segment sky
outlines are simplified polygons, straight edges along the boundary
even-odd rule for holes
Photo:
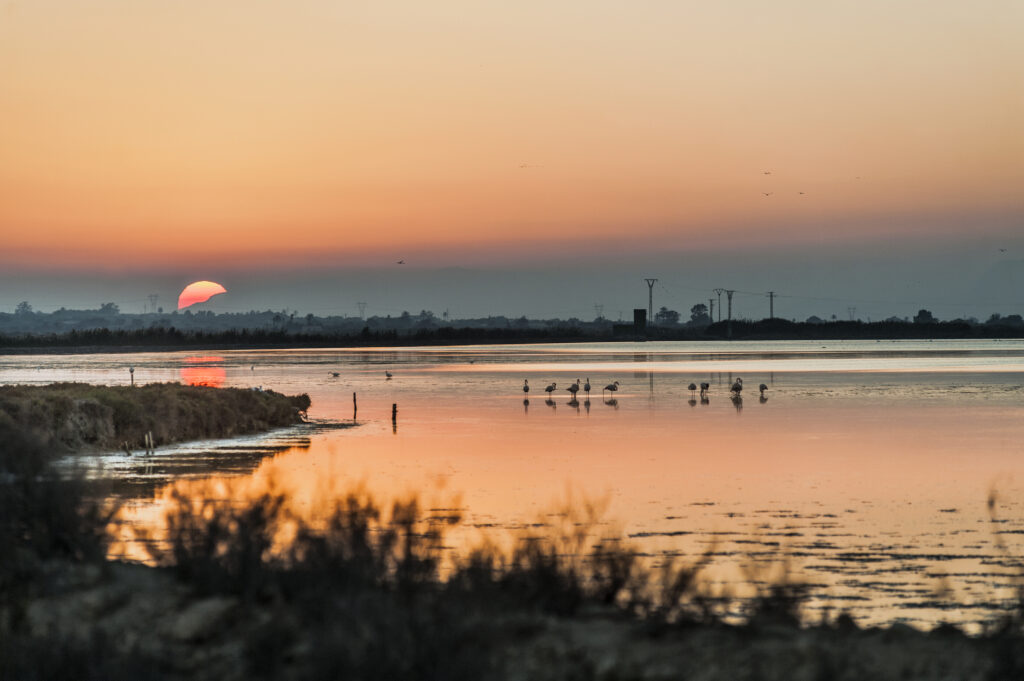
[[[897,300],[907,305],[873,306],[874,314],[913,314],[916,303],[972,313],[1024,312],[1024,294],[1010,290],[1024,267],[1024,6],[1016,0],[725,1],[721,2],[562,0],[544,2],[253,0],[0,0],[0,312],[27,298],[40,309],[87,304],[93,297],[130,302],[158,291],[167,302],[194,278],[220,281],[230,290],[217,305],[345,312],[359,299],[382,310],[459,308],[474,313],[543,315],[551,311],[644,306],[643,277],[657,276],[679,290],[677,308],[718,286],[790,294],[794,316],[828,311],[809,298],[833,297],[844,314],[856,301]]]

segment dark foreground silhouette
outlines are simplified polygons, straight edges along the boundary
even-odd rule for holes
[[[950,626],[923,633],[903,625],[863,630],[844,615],[811,625],[801,619],[802,589],[785,581],[757,585],[759,596],[745,604],[713,593],[699,575],[707,559],[650,568],[618,537],[607,534],[592,504],[567,509],[554,520],[519,537],[508,551],[480,548],[458,557],[445,547],[445,532],[461,521],[456,511],[422,509],[413,498],[383,508],[363,493],[341,497],[323,522],[310,525],[292,514],[284,497],[270,493],[241,508],[225,500],[177,498],[167,517],[168,538],[150,542],[153,567],[107,561],[108,526],[116,513],[101,490],[52,472],[47,447],[0,412],[0,647],[0,680],[53,679],[468,679],[1014,679],[1024,674],[1020,608],[981,637],[970,637]],[[738,612],[743,624],[725,624],[725,614]]]

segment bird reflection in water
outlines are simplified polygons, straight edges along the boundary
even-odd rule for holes
[[[550,397],[549,397],[545,400],[545,404],[553,409],[557,408],[556,402]]]
[[[613,408],[618,409],[619,405],[618,400],[615,398],[604,399],[604,404]]]
[[[580,404],[578,400],[573,396],[567,403],[567,405],[573,408],[579,413]]]
[[[731,398],[732,403],[736,409],[737,413],[741,412],[743,407],[743,400],[741,394],[734,394]]]
[[[759,400],[760,404],[764,404],[768,401],[768,397],[762,394],[759,398]]]
[[[697,401],[695,398],[691,397],[688,401],[688,405],[691,407],[695,407],[697,405]]]
[[[589,398],[584,401],[583,405],[586,412],[589,415],[591,404],[591,402]]]
[[[528,398],[527,398],[523,400],[524,412],[524,414],[528,414],[529,405],[530,403]]]

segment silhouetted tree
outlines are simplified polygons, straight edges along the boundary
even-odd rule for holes
[[[15,309],[15,314],[24,315],[31,314],[33,311],[32,307],[27,301],[23,301],[18,303]]]
[[[709,325],[711,322],[707,306],[702,303],[692,306],[690,312],[690,323],[695,326],[702,326]]]
[[[675,325],[679,323],[680,314],[676,311],[670,310],[663,306],[654,314],[654,320],[656,324],[664,326]]]
[[[938,322],[931,312],[925,309],[920,309],[917,315],[913,318],[914,324],[928,324]]]
[[[1019,326],[1024,325],[1024,319],[1021,315],[1017,314],[1012,314],[1001,318],[1001,323],[1008,326]]]
[[[115,315],[120,313],[119,306],[112,302],[107,302],[100,305],[99,311],[104,314],[113,314]]]

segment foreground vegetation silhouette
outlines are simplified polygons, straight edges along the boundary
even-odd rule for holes
[[[601,522],[601,504],[584,502],[565,508],[545,525],[527,528],[506,551],[484,545],[459,556],[445,544],[445,534],[462,521],[456,511],[423,509],[414,497],[383,506],[362,491],[342,496],[321,522],[304,521],[289,510],[285,497],[274,491],[242,506],[222,499],[176,496],[167,517],[168,536],[148,538],[154,566],[130,565],[105,559],[115,509],[79,477],[55,474],[46,445],[0,412],[0,545],[0,679],[566,679],[702,678],[707,679],[846,679],[1019,678],[1024,670],[1020,609],[984,636],[972,638],[949,626],[925,634],[900,625],[876,630],[859,628],[847,616],[814,625],[801,619],[802,589],[788,580],[754,581],[759,597],[745,602],[712,591],[700,576],[714,549],[692,563],[669,560],[655,568]]]

